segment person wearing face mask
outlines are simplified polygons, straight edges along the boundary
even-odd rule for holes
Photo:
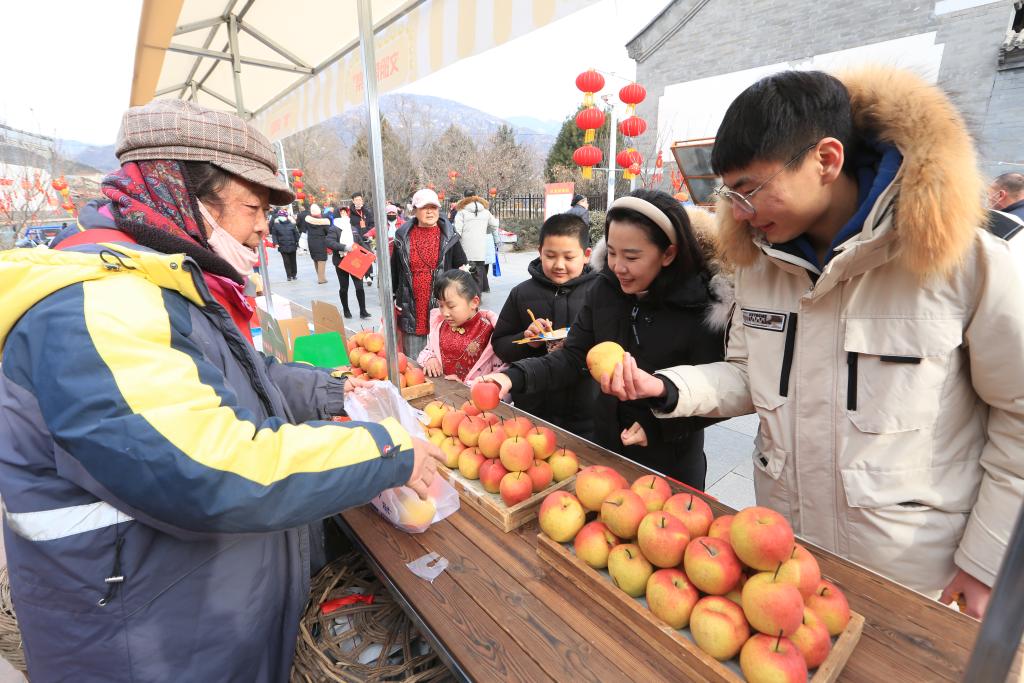
[[[0,458],[5,544],[11,590],[32,681],[131,679],[135,681],[284,681],[289,677],[300,618],[308,598],[310,572],[326,558],[315,535],[325,517],[367,502],[383,490],[406,482],[424,496],[440,453],[389,418],[379,423],[333,422],[355,382],[334,377],[329,370],[275,361],[253,348],[246,288],[258,245],[268,229],[264,211],[294,200],[290,188],[276,176],[275,156],[268,140],[239,117],[177,100],[163,99],[126,111],[115,150],[122,166],[101,181],[102,197],[82,208],[77,224],[59,235],[51,249],[0,252]]]
[[[389,240],[393,240],[397,230],[401,228],[405,221],[400,215],[400,210],[395,204],[389,204],[386,208],[386,219],[388,236]]]

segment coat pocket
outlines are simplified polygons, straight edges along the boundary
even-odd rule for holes
[[[847,415],[858,430],[870,434],[892,434],[930,428],[937,417],[942,387],[948,375],[951,353],[962,343],[962,322],[957,320],[874,319],[847,319],[844,344],[847,377],[845,401]]]
[[[787,402],[790,392],[790,377],[796,341],[797,313],[791,313],[742,308],[740,312],[742,316],[748,356],[747,367],[752,401],[764,421],[766,411],[772,411]]]

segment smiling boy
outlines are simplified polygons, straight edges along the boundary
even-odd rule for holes
[[[982,616],[1024,493],[1024,296],[1005,245],[984,231],[983,187],[970,137],[960,116],[940,90],[905,71],[873,68],[836,78],[820,72],[783,72],[758,81],[731,103],[718,132],[711,163],[723,180],[717,217],[725,257],[736,266],[736,304],[724,363],[670,368],[649,376],[627,362],[607,390],[628,398],[655,397],[664,417],[738,415],[756,411],[760,419],[753,464],[757,501],[786,515],[800,536],[915,589],[948,600],[963,594],[969,615]]]

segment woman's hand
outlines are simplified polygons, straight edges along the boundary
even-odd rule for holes
[[[638,445],[645,448],[648,444],[646,433],[642,426],[638,422],[634,422],[632,426],[622,431],[620,437],[624,446]]]
[[[369,380],[353,375],[346,377],[344,388],[344,393],[348,394],[355,390],[369,385]]]
[[[665,393],[664,381],[640,369],[631,354],[626,353],[621,363],[617,365],[611,376],[603,375],[600,382],[601,392],[615,396],[622,401],[658,397]]]
[[[495,373],[482,376],[473,381],[470,386],[478,382],[489,381],[498,384],[500,389],[499,398],[506,398],[511,390],[511,381],[507,374],[501,373]]]
[[[429,377],[441,377],[443,370],[441,363],[436,357],[432,357],[425,362],[423,367],[425,375]]]
[[[433,444],[420,438],[413,437],[414,457],[414,464],[412,473],[406,485],[415,491],[420,498],[425,500],[428,495],[428,489],[436,475],[438,462],[442,462],[444,457],[439,448]]]

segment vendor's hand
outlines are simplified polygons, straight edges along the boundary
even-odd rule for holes
[[[344,386],[344,392],[347,394],[359,388],[368,386],[370,382],[362,377],[351,375],[346,378]]]
[[[443,461],[444,457],[439,448],[435,445],[425,440],[413,436],[414,458],[414,464],[412,473],[406,485],[415,491],[420,498],[426,500],[429,487],[436,475],[438,462]]]
[[[511,381],[507,374],[501,373],[495,373],[482,376],[475,380],[472,384],[479,382],[488,381],[493,382],[499,385],[500,389],[499,397],[503,398],[507,397],[511,390]]]
[[[984,616],[992,589],[963,570],[958,570],[953,579],[943,592],[939,600],[943,604],[949,604],[961,595],[966,603],[966,608],[961,610],[966,614],[980,620]]]
[[[664,381],[640,369],[632,355],[626,352],[621,363],[617,364],[612,374],[602,376],[600,383],[602,392],[615,396],[623,401],[657,397],[662,395],[665,390]]]
[[[524,337],[528,338],[537,337],[553,329],[552,324],[549,320],[541,318],[533,321],[524,333]],[[528,342],[528,345],[535,348],[538,348],[545,343],[541,340],[532,342]]]
[[[648,444],[646,433],[642,426],[638,422],[634,422],[632,426],[622,431],[620,437],[624,446],[638,445],[645,448]]]
[[[441,377],[443,370],[441,363],[436,357],[432,357],[424,363],[423,368],[425,375],[429,377]]]

